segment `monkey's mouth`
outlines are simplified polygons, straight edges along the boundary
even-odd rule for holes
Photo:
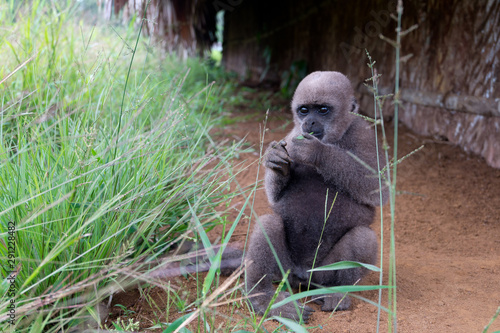
[[[321,129],[314,130],[313,128],[306,128],[302,127],[302,131],[304,135],[310,135],[314,136],[320,140],[322,139],[324,135],[324,131]]]
[[[311,132],[310,134],[314,136],[320,140],[323,138],[323,132]]]

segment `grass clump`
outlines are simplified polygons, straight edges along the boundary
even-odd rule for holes
[[[36,0],[22,6],[12,1],[0,5],[1,42],[0,93],[0,251],[3,281],[0,285],[0,325],[4,332],[16,327],[19,332],[37,331],[54,332],[79,324],[92,307],[105,296],[111,281],[118,281],[126,266],[131,268],[147,255],[148,260],[166,251],[195,221],[202,221],[207,228],[225,221],[214,208],[229,199],[228,161],[238,152],[239,144],[224,146],[215,144],[209,134],[211,128],[219,124],[223,98],[229,91],[228,85],[214,85],[211,81],[225,79],[221,73],[195,60],[181,61],[158,53],[131,23],[128,28],[92,27],[78,20],[78,8],[60,2]],[[13,301],[16,307],[14,313],[8,308]]]

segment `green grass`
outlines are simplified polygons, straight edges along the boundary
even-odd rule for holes
[[[207,228],[226,221],[214,207],[229,201],[231,194],[227,191],[232,180],[228,161],[238,153],[240,144],[218,145],[209,135],[211,128],[220,124],[224,99],[231,91],[223,73],[196,60],[181,61],[163,54],[150,45],[148,38],[139,34],[140,19],[126,28],[90,25],[78,20],[79,9],[58,2],[35,0],[30,6],[4,2],[0,8],[0,56],[2,60],[0,71],[0,133],[2,140],[0,147],[0,251],[3,278],[13,271],[17,274],[14,284],[6,280],[1,284],[0,317],[2,330],[9,331],[14,326],[7,322],[10,300],[15,299],[16,310],[14,322],[19,332],[52,332],[75,325],[99,301],[108,294],[112,282],[130,283],[130,274],[123,274],[124,269],[138,270],[137,262],[146,256],[150,259],[164,252],[196,222]],[[8,233],[11,224],[15,224],[15,231]],[[9,250],[9,245],[15,245],[15,253]]]

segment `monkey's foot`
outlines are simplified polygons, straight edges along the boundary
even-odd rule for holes
[[[297,309],[293,303],[289,303],[277,308],[273,309],[269,312],[269,316],[277,316],[292,319],[298,322],[301,318],[304,323],[308,322],[313,311],[315,310],[306,305],[297,304],[299,310],[300,316],[297,312]]]
[[[315,303],[321,305],[321,310],[326,312],[327,311],[340,310],[338,311],[346,310],[350,307],[351,303],[350,297],[345,294],[341,293],[335,293],[331,294],[326,294],[314,300]]]
[[[291,302],[277,308],[271,309],[268,313],[268,317],[277,316],[292,319],[298,322],[301,318],[304,323],[307,323],[314,309],[306,305],[300,304],[297,302]],[[260,315],[263,315],[269,303],[269,299],[273,296],[269,294],[265,296],[260,296],[254,297],[249,299],[252,304],[254,311]],[[288,292],[280,292],[276,299],[275,303],[279,302],[283,300],[290,295]]]

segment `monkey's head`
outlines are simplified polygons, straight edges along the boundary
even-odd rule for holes
[[[349,80],[346,76],[338,72],[330,71],[318,71],[310,74],[303,79],[299,84],[294,94],[291,105],[294,118],[295,126],[294,131],[310,134],[311,133],[319,139],[329,142],[336,142],[341,138],[349,127],[355,116],[349,113],[358,111],[358,106],[355,98],[353,94],[353,89]]]

